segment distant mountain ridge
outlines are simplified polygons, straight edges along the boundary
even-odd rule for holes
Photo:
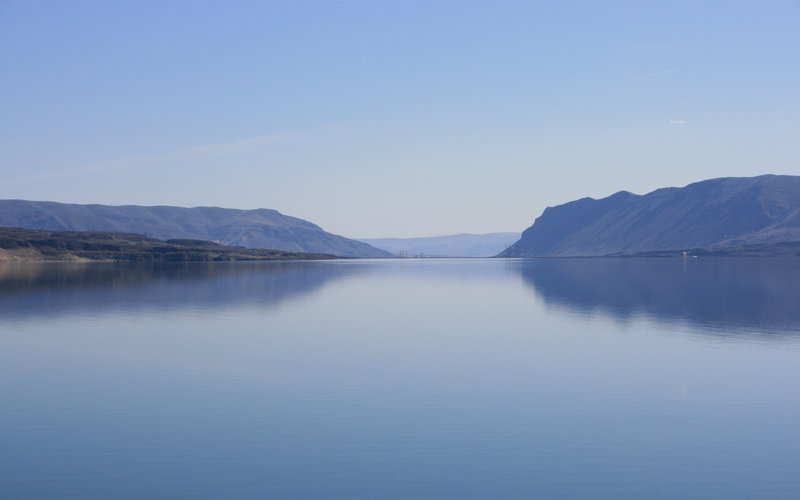
[[[733,177],[706,180],[678,188],[662,188],[641,196],[622,191],[602,199],[584,198],[554,207],[548,207],[522,235],[521,239],[497,256],[506,257],[630,255],[656,251],[764,245],[800,241],[800,176],[765,175],[751,178]]]
[[[178,238],[208,240],[231,246],[324,254],[346,257],[389,257],[389,253],[364,243],[326,232],[318,226],[305,220],[285,215],[270,209],[243,210],[212,207],[139,206],[135,205],[120,206],[72,204],[18,200],[0,200],[0,226],[33,229],[77,231],[103,231],[141,234],[164,240]]]
[[[497,232],[499,233],[475,234],[463,233],[459,234],[428,237],[406,238],[376,238],[359,240],[380,249],[388,251],[396,255],[406,254],[412,256],[421,255],[435,257],[492,257],[519,239],[521,233],[507,232]]]

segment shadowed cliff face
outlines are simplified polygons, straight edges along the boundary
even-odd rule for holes
[[[706,259],[646,258],[573,258],[569,259],[537,259],[521,262],[518,268],[524,281],[550,304],[587,313],[605,313],[624,320],[639,315],[651,317],[660,321],[689,322],[717,332],[721,335],[749,328],[779,332],[796,331],[800,336],[800,260],[792,258],[710,258]]]
[[[548,209],[523,233],[521,239],[500,255],[506,257],[561,256],[594,256],[744,245],[769,245],[781,242],[800,241],[800,177],[767,175],[753,178],[722,178],[695,183],[682,188],[664,188],[641,196],[623,192],[598,200],[586,198]]]

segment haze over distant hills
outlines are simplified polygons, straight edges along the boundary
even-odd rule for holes
[[[242,210],[212,207],[130,206],[86,205],[16,200],[0,200],[0,226],[21,228],[78,231],[103,231],[141,234],[164,240],[177,238],[209,240],[225,245],[299,252],[326,254],[345,257],[389,257],[389,253],[362,242],[325,232],[318,226],[305,220],[285,215],[270,209]]]
[[[519,239],[521,233],[509,232],[500,232],[484,234],[471,234],[465,233],[453,235],[411,238],[384,238],[362,239],[358,240],[380,249],[386,250],[396,255],[404,254],[412,256],[421,255],[435,257],[489,257],[497,254]]]
[[[623,190],[604,199],[585,198],[554,207],[548,207],[522,235],[521,239],[499,255],[503,257],[632,255],[657,251],[741,247],[747,245],[775,245],[780,243],[800,241],[800,176],[764,175],[750,178],[720,178],[697,182],[681,188],[664,188],[639,196]]]

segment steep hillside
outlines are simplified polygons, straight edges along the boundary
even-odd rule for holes
[[[208,207],[189,208],[166,206],[119,206],[67,204],[52,202],[38,202],[18,200],[0,200],[0,226],[36,229],[79,231],[102,231],[144,234],[159,239],[172,239],[181,238],[209,240],[225,245],[299,252],[319,253],[347,257],[385,257],[391,255],[361,242],[328,233],[315,224],[268,209],[243,210]]]
[[[800,241],[800,176],[765,175],[751,178],[722,178],[703,181],[680,188],[663,188],[644,195],[621,192],[600,200],[585,198],[555,207],[548,207],[522,235],[521,239],[498,256],[511,257],[550,256],[589,256],[638,254],[655,251],[763,245]]]

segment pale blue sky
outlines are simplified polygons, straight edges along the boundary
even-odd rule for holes
[[[800,172],[800,1],[477,2],[336,2],[0,1],[0,197],[87,203],[273,208],[320,224],[324,229],[350,237],[418,236],[464,232],[522,231],[545,207],[585,196],[602,197],[622,189],[639,193],[714,177]]]

